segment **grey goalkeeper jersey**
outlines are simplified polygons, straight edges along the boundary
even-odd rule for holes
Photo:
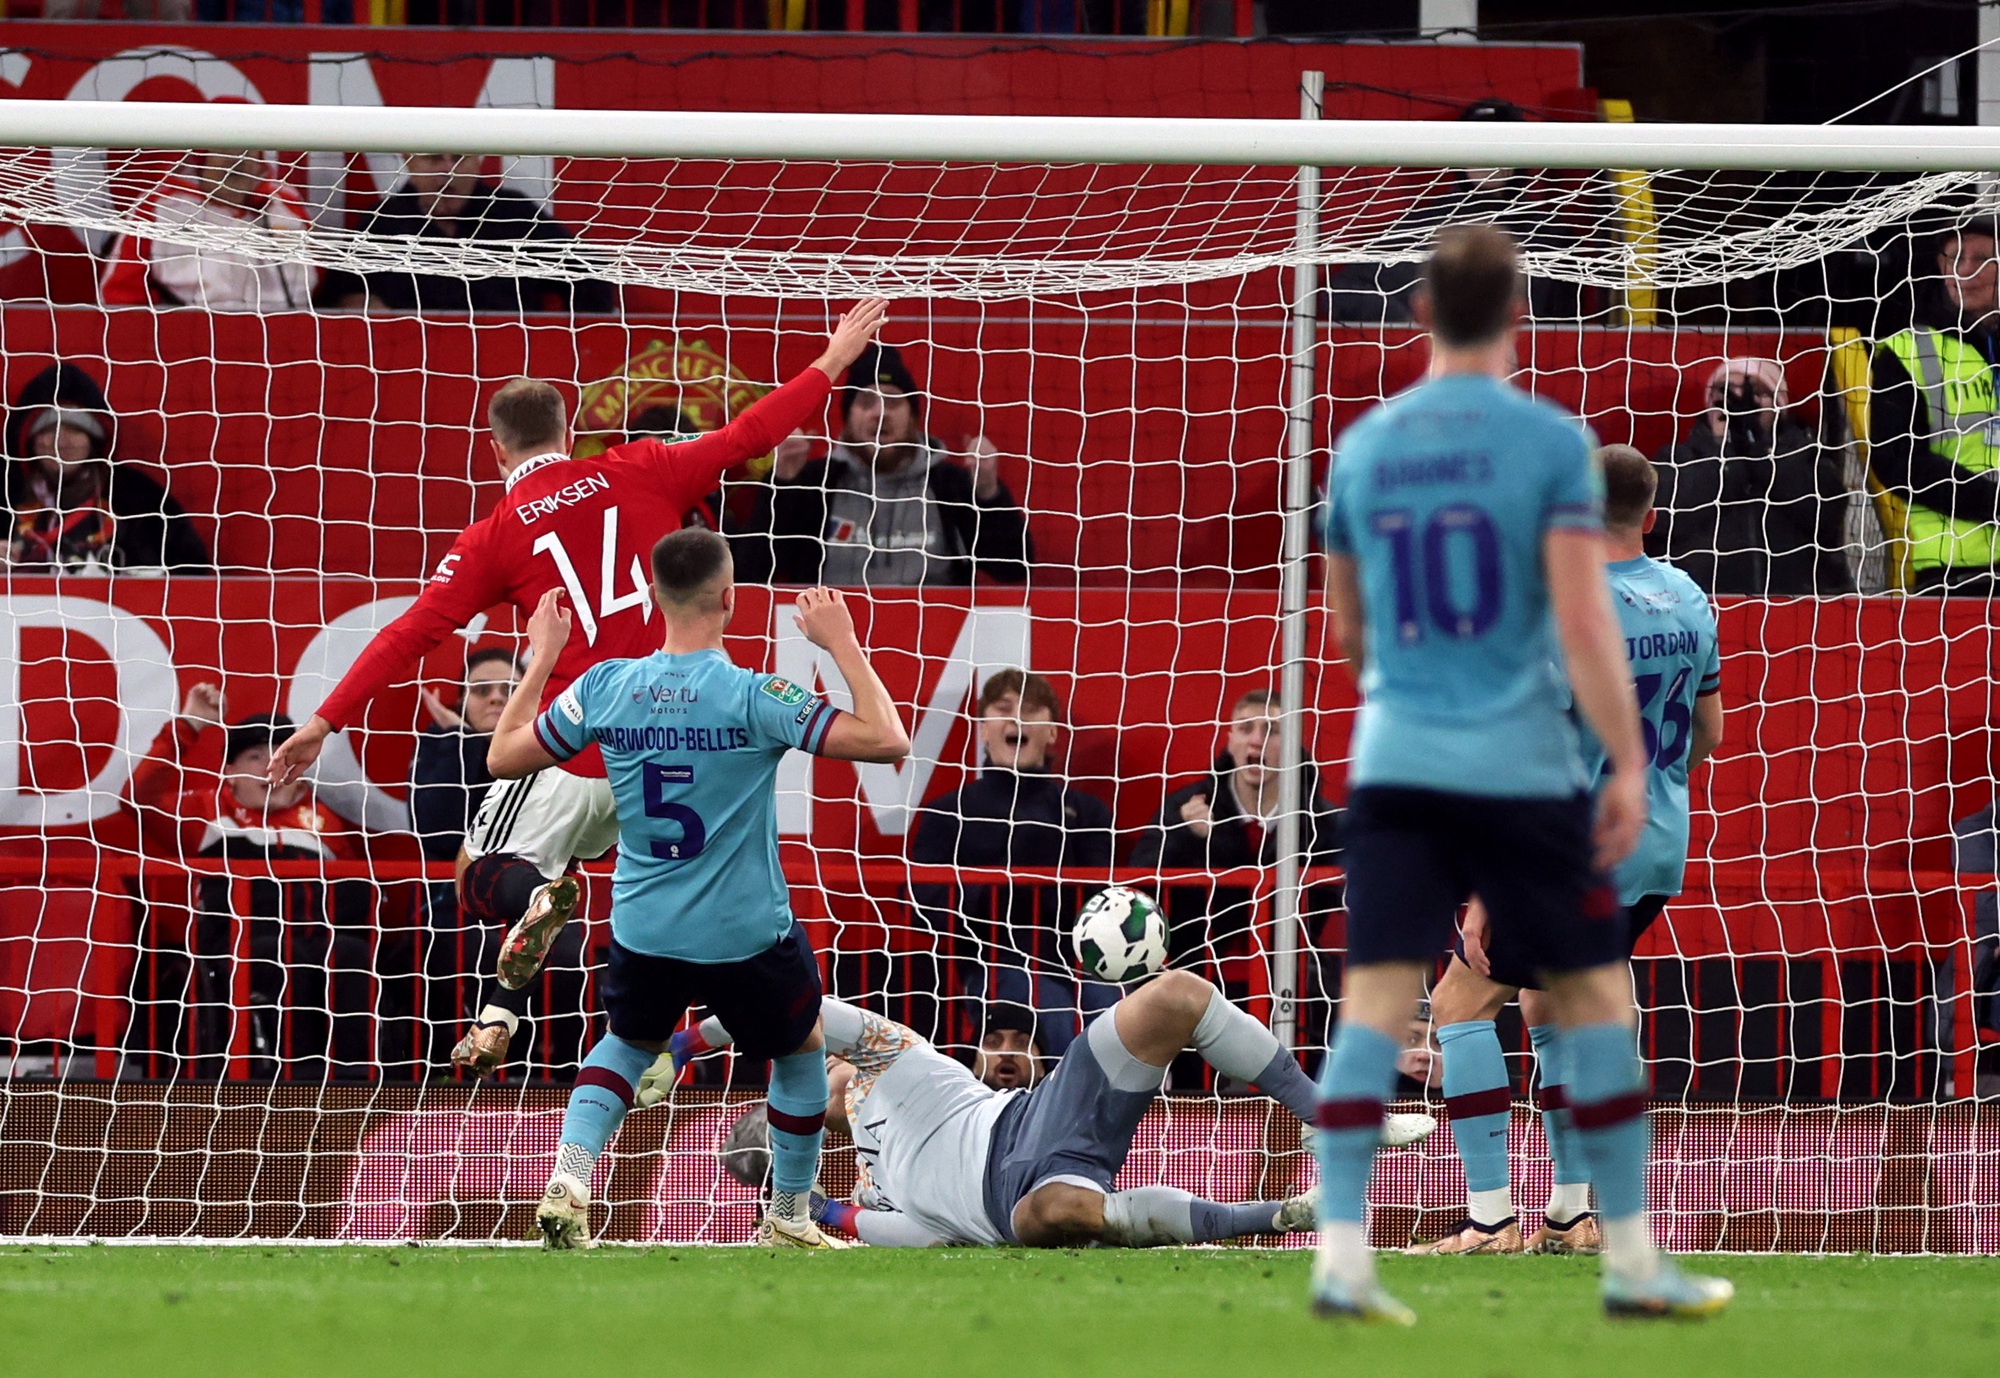
[[[926,1044],[902,1050],[849,1112],[853,1141],[874,1188],[873,1207],[899,1212],[942,1244],[997,1245],[1006,1242],[987,1214],[984,1200],[987,1165],[994,1127],[1007,1103],[1022,1092],[997,1092],[983,1085],[961,1064]]]

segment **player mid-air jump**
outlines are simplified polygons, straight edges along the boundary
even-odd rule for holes
[[[587,459],[571,457],[573,442],[561,394],[549,384],[521,379],[503,386],[489,405],[493,455],[506,486],[495,512],[460,533],[412,607],[379,631],[315,714],[271,757],[271,776],[280,783],[295,778],[317,758],[328,735],[356,723],[368,701],[416,674],[426,653],[497,604],[511,604],[524,621],[551,589],[565,591],[582,635],[569,640],[545,679],[543,707],[589,668],[608,659],[646,656],[659,646],[660,631],[645,569],[655,541],[680,528],[682,516],[711,494],[728,468],[771,450],[798,426],[821,415],[832,387],[880,330],[888,303],[869,298],[844,315],[816,362],[719,430],[679,444],[641,439]],[[573,912],[581,891],[567,871],[573,860],[601,857],[617,840],[619,819],[595,745],[562,763],[489,790],[458,857],[460,902],[466,914],[507,932],[474,1023],[452,1052],[452,1063],[482,1077],[499,1068],[528,1001],[528,985]]]

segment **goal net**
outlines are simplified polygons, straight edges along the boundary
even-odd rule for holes
[[[1582,124],[1555,166],[1504,166],[1484,125],[1401,167],[1355,152],[1302,173],[1242,121],[1233,160],[1164,123],[1142,163],[1106,129],[1068,128],[1040,154],[944,155],[916,119],[906,154],[829,159],[803,129],[800,156],[715,154],[730,117],[678,116],[705,157],[609,156],[600,131],[559,155],[497,111],[476,146],[445,127],[358,127],[349,150],[271,107],[240,135],[320,153],[210,154],[163,146],[179,107],[136,107],[124,132],[27,145],[17,104],[1,114],[0,225],[54,277],[87,270],[110,306],[56,305],[51,289],[0,304],[9,520],[0,655],[0,1236],[520,1239],[552,1163],[567,1086],[601,1019],[610,862],[584,864],[585,910],[540,981],[502,1076],[476,1086],[448,1070],[494,948],[451,890],[482,718],[521,630],[501,607],[449,638],[331,745],[304,797],[268,796],[249,771],[276,715],[301,722],[499,492],[483,409],[508,378],[555,381],[575,408],[578,451],[715,430],[809,363],[846,302],[893,297],[885,355],[786,446],[734,469],[697,516],[729,534],[745,574],[731,652],[807,687],[839,686],[790,619],[798,583],[819,577],[863,590],[865,634],[916,743],[900,767],[790,760],[780,781],[781,856],[832,992],[903,1020],[968,1059],[1034,1038],[1042,1071],[1115,991],[1080,980],[1066,932],[1080,900],[1115,880],[1160,896],[1175,964],[1209,976],[1317,1065],[1337,1003],[1344,940],[1337,839],[1355,691],[1322,650],[1311,514],[1341,429],[1426,366],[1410,303],[1416,264],[1441,226],[1495,222],[1517,233],[1531,285],[1517,381],[1662,460],[1660,547],[1717,595],[1728,728],[1720,757],[1698,773],[1688,888],[1641,945],[1634,969],[1657,1105],[1653,1205],[1676,1248],[2000,1251],[1994,953],[1991,620],[1985,599],[1904,596],[1937,562],[1906,499],[1931,434],[1886,434],[1869,406],[1876,361],[1993,285],[1991,235],[1940,236],[1993,210],[1979,172],[1816,172],[1773,142],[1767,171],[1621,171],[1613,129]],[[715,1150],[765,1070],[722,1054],[700,1062],[669,1105],[635,1113],[599,1169],[608,1238],[745,1240],[757,1194],[721,1175]],[[1124,1171],[1228,1199],[1292,1194],[1312,1180],[1295,1122],[1183,1057]],[[1384,1157],[1375,1188],[1377,1242],[1434,1236],[1460,1212],[1464,1182],[1446,1135]],[[1523,1030],[1509,1015],[1519,1200],[1535,1210],[1548,1181]],[[1401,1095],[1443,1113],[1418,1028]],[[1021,139],[1025,122],[954,122],[952,135]],[[598,564],[580,559],[577,601],[598,601]]]

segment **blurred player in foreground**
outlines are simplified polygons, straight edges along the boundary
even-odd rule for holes
[[[1644,1201],[1650,1136],[1643,1071],[1635,1053],[1624,913],[1604,872],[1630,854],[1645,823],[1647,761],[1630,671],[1604,573],[1600,481],[1581,422],[1510,387],[1521,283],[1513,241],[1490,226],[1446,229],[1426,265],[1418,309],[1433,344],[1430,378],[1370,412],[1343,436],[1332,472],[1327,528],[1330,621],[1364,694],[1354,736],[1347,835],[1348,955],[1341,1022],[1323,1067],[1318,1114],[1322,1222],[1311,1296],[1319,1314],[1412,1323],[1415,1315],[1380,1287],[1367,1237],[1365,1190],[1408,1022],[1436,953],[1451,943],[1460,906],[1477,893],[1491,917],[1489,940],[1540,977],[1557,1023],[1569,1107],[1602,1209],[1604,1305],[1618,1315],[1706,1314],[1728,1302],[1728,1282],[1684,1275],[1655,1249]],[[1559,664],[1612,766],[1593,807],[1577,732],[1553,664]]]
[[[535,707],[572,628],[559,590],[545,594],[530,623],[531,665],[494,734],[487,763],[496,779],[515,779],[573,758],[593,743],[601,749],[620,824],[608,961],[602,986],[609,1028],[584,1061],[566,1111],[555,1170],[536,1215],[547,1248],[588,1246],[588,1193],[596,1160],[631,1108],[639,1081],[693,1003],[703,1003],[740,1029],[746,1054],[771,1061],[769,1104],[773,1157],[773,1205],[759,1228],[762,1243],[814,1248],[832,1247],[809,1217],[809,1194],[817,1173],[827,1098],[827,1070],[819,1019],[822,990],[817,960],[792,912],[778,853],[774,780],[782,756],[797,748],[840,760],[892,762],[907,756],[910,742],[896,707],[863,651],[841,593],[817,588],[799,595],[796,625],[814,644],[829,653],[853,694],[854,712],[839,711],[798,684],[733,665],[722,646],[736,595],[729,545],[714,532],[689,528],[664,537],[652,551],[653,592],[665,621],[662,649],[644,658],[601,662],[585,672],[538,715]]]
[[[1316,1104],[1313,1084],[1267,1028],[1228,1002],[1213,985],[1187,972],[1169,971],[1126,996],[1087,1026],[1044,1081],[1032,1088],[997,1092],[907,1027],[829,997],[820,1008],[827,1049],[835,1057],[826,1118],[853,1138],[862,1168],[856,1204],[825,1203],[823,1222],[875,1246],[991,1245],[1152,1247],[1308,1230],[1314,1225],[1313,1197],[1232,1203],[1205,1200],[1173,1186],[1113,1189],[1141,1119],[1160,1093],[1169,1062],[1190,1045],[1218,1072],[1256,1085],[1304,1121]],[[696,1054],[731,1042],[724,1019],[713,1017],[681,1035],[644,1081],[641,1103],[662,1100],[679,1067]],[[1396,1115],[1382,1127],[1387,1144],[1418,1142],[1437,1126],[1429,1115]],[[739,1147],[724,1163],[737,1179],[761,1186],[763,1163]]]
[[[550,590],[564,590],[584,635],[566,646],[541,689],[544,705],[593,665],[611,658],[646,656],[659,644],[645,570],[646,552],[716,488],[725,470],[770,450],[796,427],[822,414],[831,388],[879,331],[887,303],[870,298],[845,315],[815,363],[715,432],[675,445],[645,438],[588,459],[575,458],[562,396],[549,384],[520,379],[501,388],[489,406],[493,454],[506,488],[494,513],[461,532],[413,606],[378,632],[316,713],[272,756],[271,778],[281,783],[295,778],[317,758],[328,735],[358,722],[367,703],[396,683],[414,678],[427,652],[496,604],[509,603],[525,619]],[[619,820],[595,747],[550,770],[489,791],[458,856],[460,902],[467,916],[509,928],[475,1024],[453,1050],[452,1062],[479,1077],[500,1067],[527,1002],[526,987],[575,909],[580,887],[566,872],[573,860],[602,856],[616,841]]]
[[[1468,1214],[1465,1224],[1445,1238],[1415,1251],[1429,1253],[1597,1253],[1601,1237],[1590,1204],[1589,1172],[1564,1106],[1565,1074],[1555,1056],[1559,1031],[1534,969],[1492,931],[1483,906],[1475,899],[1464,922],[1462,946],[1431,995],[1453,1136],[1467,1176]],[[1612,874],[1628,916],[1627,952],[1682,887],[1689,837],[1689,774],[1721,744],[1723,723],[1716,621],[1706,597],[1686,574],[1644,554],[1643,539],[1654,523],[1655,472],[1643,453],[1615,444],[1598,452],[1605,481],[1605,552],[1614,605],[1633,670],[1647,760],[1648,821],[1635,849]],[[1542,1220],[1524,1246],[1511,1195],[1507,1141],[1512,1096],[1494,1016],[1518,992],[1538,1067],[1543,1121],[1553,1167],[1553,1188]],[[1605,766],[1601,753],[1587,753],[1586,770],[1595,777]]]

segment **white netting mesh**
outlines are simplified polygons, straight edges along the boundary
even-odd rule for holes
[[[734,469],[708,516],[783,585],[803,539],[873,577],[869,634],[918,744],[901,771],[795,766],[781,783],[786,862],[833,987],[967,1051],[994,1008],[1020,1006],[1059,1044],[1106,993],[1078,988],[1062,942],[1068,913],[1112,875],[1162,892],[1179,963],[1207,972],[1261,1017],[1272,1015],[1273,802],[1260,775],[1263,711],[1241,695],[1278,685],[1288,273],[1303,258],[1335,269],[1315,350],[1315,472],[1341,427],[1422,372],[1407,271],[1442,224],[1492,220],[1518,229],[1537,288],[1520,381],[1663,459],[1676,481],[1660,539],[1721,598],[1730,744],[1700,784],[1691,884],[1638,961],[1656,1086],[1684,1108],[1663,1134],[1658,1206],[1677,1245],[1993,1249],[1995,1120],[1971,1100],[1994,1015],[1991,905],[1954,874],[1953,824],[1989,805],[1990,626],[1983,601],[1899,601],[1902,509],[1871,494],[1870,346],[1936,304],[1935,230],[1977,203],[1977,177],[1326,170],[1317,246],[1300,250],[1290,170],[567,160],[515,183],[565,236],[461,238],[361,233],[366,206],[401,180],[364,160],[286,159],[253,170],[297,195],[161,225],[161,179],[222,177],[206,159],[23,150],[0,156],[0,217],[141,303],[119,310],[23,297],[3,308],[12,540],[1,608],[12,699],[0,705],[0,1043],[0,1233],[517,1235],[553,1150],[556,1111],[600,1003],[603,874],[497,1090],[440,1082],[494,936],[457,913],[448,878],[462,798],[420,848],[410,786],[419,743],[449,792],[469,650],[514,644],[504,609],[412,668],[321,772],[329,840],[289,837],[274,879],[262,819],[231,823],[216,734],[172,725],[196,685],[219,685],[229,720],[268,710],[303,718],[497,490],[482,410],[499,382],[528,373],[570,390],[588,449],[644,430],[711,431],[807,363],[830,325],[828,303],[875,291],[899,298],[888,331],[923,398],[909,441],[920,463],[963,476],[909,529],[840,506],[822,470],[801,526],[785,455]],[[601,1190],[631,1238],[742,1238],[750,1210],[715,1174],[716,1093],[754,1087],[759,1069],[712,1066],[676,1110],[636,1118]],[[1305,1182],[1295,1129],[1264,1103],[1219,1099],[1190,1060],[1127,1170],[1233,1199]],[[1061,702],[1052,764],[1082,800],[979,770],[1021,734],[979,719],[980,690],[1011,665],[1048,675]],[[1325,805],[1302,826],[1328,862],[1354,699],[1342,671],[1312,666],[1301,707]],[[1325,1037],[1343,942],[1336,874],[1321,870],[1306,893],[1298,1039],[1309,1057]],[[1458,1170],[1443,1142],[1393,1159],[1382,1180],[1384,1239],[1456,1208]],[[69,502],[33,441],[51,406],[146,487]],[[747,592],[736,654],[803,681],[817,672],[780,589]],[[393,295],[426,275],[462,285],[531,278],[514,309],[448,314]],[[843,442],[856,475],[872,451],[839,406],[803,424],[812,458]],[[60,361],[86,375],[102,400],[34,380]],[[165,281],[193,282],[215,313],[163,302]],[[290,300],[282,265],[308,269],[317,304]]]

